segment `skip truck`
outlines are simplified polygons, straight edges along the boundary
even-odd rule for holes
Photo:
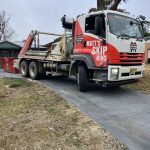
[[[32,31],[28,37],[23,47],[14,63],[15,68],[19,69],[23,77],[29,77],[36,80],[47,73],[52,74],[59,74],[67,76],[67,77],[72,76],[76,77],[80,92],[84,92],[88,90],[88,82],[93,81],[97,83],[101,83],[102,86],[113,85],[127,84],[135,81],[143,76],[144,64],[145,42],[143,35],[142,27],[140,20],[131,17],[124,13],[108,10],[93,12],[86,15],[82,15],[78,16],[76,20],[69,18],[65,16],[61,19],[64,30],[63,34],[46,33],[38,31]],[[59,38],[48,44],[41,47],[39,40],[40,34],[55,36],[59,36]],[[33,49],[33,44],[35,46]]]

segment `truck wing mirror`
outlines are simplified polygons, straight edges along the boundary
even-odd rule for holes
[[[95,35],[101,35],[103,31],[103,21],[102,17],[99,16],[95,18],[95,30],[94,28],[95,32]]]

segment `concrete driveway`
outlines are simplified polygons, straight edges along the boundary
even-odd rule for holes
[[[4,69],[0,69],[0,77],[4,77],[15,78],[22,78],[21,75],[17,74],[7,73],[2,70]]]
[[[102,89],[99,85],[91,85],[89,92],[85,93],[80,93],[77,88],[75,80],[71,79],[59,78],[55,77],[55,78],[44,80],[39,80],[44,84],[53,89],[71,103],[78,107],[81,111],[87,115],[96,122],[100,124],[107,130],[112,133],[115,137],[119,139],[123,142],[132,150],[150,150],[150,97],[128,89],[122,88],[115,89],[115,88],[106,89]],[[0,70],[0,77],[3,73]],[[3,74],[5,77],[7,74]]]

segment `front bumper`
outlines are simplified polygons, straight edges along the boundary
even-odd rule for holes
[[[134,66],[122,66],[110,65],[108,68],[108,81],[120,81],[127,80],[138,79],[142,77],[143,77],[144,65]],[[118,68],[119,70],[118,79],[113,79],[111,76],[111,70],[114,68]],[[134,73],[133,71],[134,69]]]

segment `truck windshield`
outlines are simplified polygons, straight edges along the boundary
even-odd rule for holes
[[[122,37],[137,38],[142,38],[142,34],[141,27],[138,21],[134,19],[124,16],[116,14],[109,13],[108,16],[109,25],[110,31],[112,34]]]

